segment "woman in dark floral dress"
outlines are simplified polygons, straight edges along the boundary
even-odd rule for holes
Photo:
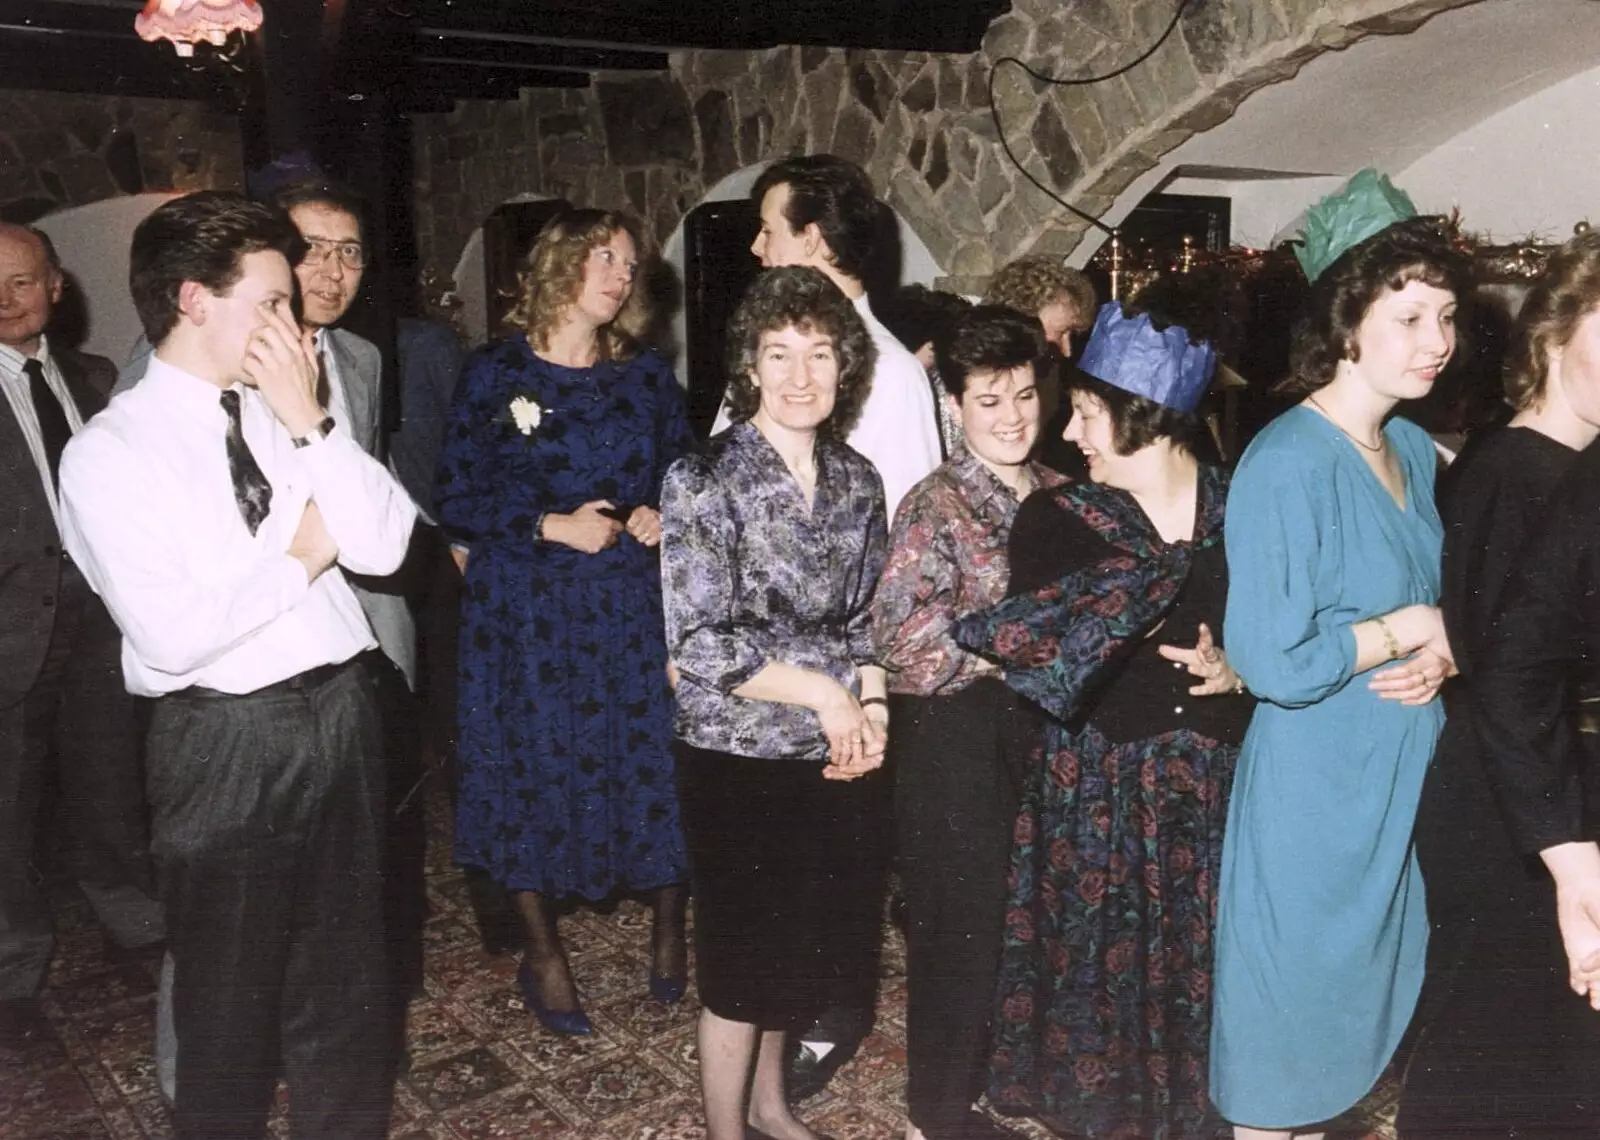
[[[441,524],[469,548],[460,645],[460,789],[455,840],[457,861],[484,869],[513,893],[529,939],[518,978],[526,1004],[550,1030],[571,1035],[590,1032],[557,931],[555,905],[563,897],[602,898],[622,888],[654,892],[655,921],[650,989],[662,1001],[681,999],[685,984],[684,887],[686,868],[670,752],[671,716],[658,561],[660,484],[668,468],[693,442],[680,389],[666,362],[631,339],[645,324],[641,299],[632,291],[641,244],[634,223],[618,215],[583,209],[559,216],[545,228],[528,256],[521,301],[510,320],[524,330],[478,351],[466,365],[441,454],[437,501]]]
[[[1067,1134],[1106,1140],[1185,1140],[1226,1135],[1206,1096],[1211,932],[1227,795],[1250,707],[1214,636],[1223,616],[1227,581],[1222,541],[1227,476],[1195,458],[1205,428],[1193,413],[1209,378],[1214,356],[1180,327],[1131,317],[1116,303],[1103,307],[1070,394],[1073,412],[1065,437],[1082,449],[1093,481],[1038,492],[1023,504],[1011,532],[1011,597],[990,611],[957,624],[958,639],[1004,664],[1007,683],[1045,709],[1044,768],[1026,784],[1015,828],[989,1095],[1002,1110],[1032,1114]]]

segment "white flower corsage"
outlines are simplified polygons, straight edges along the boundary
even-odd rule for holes
[[[519,431],[525,436],[531,435],[539,426],[545,413],[537,402],[526,396],[518,396],[510,402],[509,409],[513,422]]]

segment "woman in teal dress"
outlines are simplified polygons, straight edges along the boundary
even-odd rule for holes
[[[1211,1070],[1211,1096],[1239,1139],[1321,1135],[1321,1123],[1342,1114],[1368,1093],[1389,1062],[1412,1015],[1422,978],[1428,929],[1411,833],[1422,782],[1444,717],[1436,692],[1453,665],[1439,610],[1441,524],[1433,501],[1434,450],[1422,428],[1390,415],[1397,402],[1425,395],[1454,351],[1456,298],[1465,285],[1465,262],[1388,182],[1364,171],[1348,190],[1313,209],[1301,261],[1314,281],[1306,318],[1296,332],[1292,384],[1306,399],[1269,425],[1249,447],[1232,482],[1225,532],[1230,585],[1224,629],[1230,660],[1259,702],[1243,745],[1227,826],[1219,899]]]

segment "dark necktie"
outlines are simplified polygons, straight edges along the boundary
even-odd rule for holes
[[[327,413],[331,407],[331,384],[325,351],[320,349],[317,354],[318,372],[318,377],[316,386],[315,397],[319,407]]]
[[[272,494],[271,488],[249,449],[242,432],[240,396],[236,391],[226,390],[221,395],[221,404],[228,417],[226,448],[234,495],[242,517],[252,537],[269,513]]]
[[[43,366],[37,359],[28,359],[22,368],[29,380],[31,396],[39,426],[41,438],[50,474],[52,491],[57,487],[60,462],[64,449],[72,434],[63,406],[46,379]]]

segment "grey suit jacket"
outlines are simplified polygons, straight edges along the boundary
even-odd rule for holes
[[[0,662],[0,708],[9,708],[21,700],[34,685],[53,632],[61,564],[60,537],[37,466],[8,401],[0,395]],[[104,407],[116,367],[103,358],[52,347],[51,354],[85,422]]]
[[[325,338],[327,352],[332,358],[349,412],[350,423],[343,425],[367,454],[377,455],[381,439],[381,354],[375,345],[354,333],[330,328]],[[405,598],[398,594],[375,591],[362,582],[352,581],[352,586],[368,618],[383,654],[396,665],[414,690],[416,680],[416,641],[414,620]],[[135,385],[145,372],[152,349],[142,336],[130,359],[117,378],[115,393],[120,393]]]

